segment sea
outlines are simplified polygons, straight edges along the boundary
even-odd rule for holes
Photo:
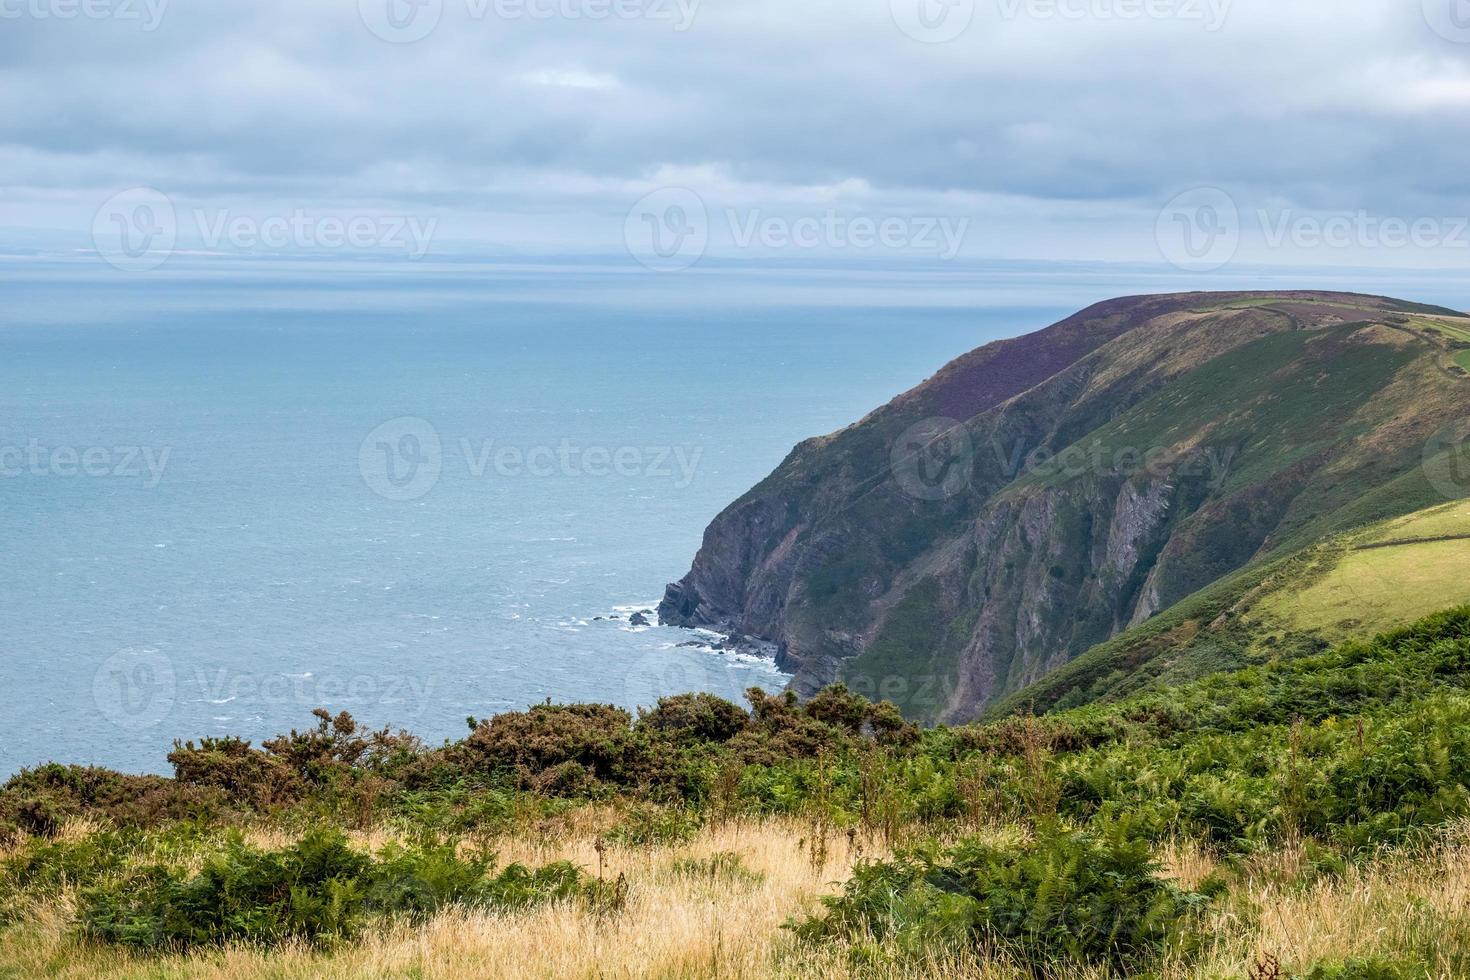
[[[711,263],[677,273],[654,273],[614,259],[487,257],[411,262],[176,256],[158,270],[128,274],[86,256],[0,255],[0,777],[49,761],[165,773],[172,741],[232,735],[258,741],[314,722],[313,708],[349,712],[365,726],[409,729],[431,744],[463,736],[468,720],[551,700],[650,706],[662,695],[699,690],[738,700],[749,687],[779,690],[787,680],[768,659],[717,649],[718,636],[659,626],[652,613],[666,583],[685,573],[710,519],[773,469],[799,440],[843,427],[974,346],[1037,329],[1095,300],[1132,293],[1191,288],[1347,287],[1467,307],[1465,276],[1242,271],[1207,277],[1144,267],[1009,263],[946,266]]]

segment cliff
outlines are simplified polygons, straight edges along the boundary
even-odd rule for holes
[[[1423,473],[1425,448],[1445,426],[1470,416],[1470,386],[1453,359],[1468,322],[1452,311],[1359,294],[1295,293],[1203,293],[1127,298],[1098,304],[1044,330],[973,350],[852,426],[798,445],[776,471],[714,519],[686,577],[669,586],[659,611],[663,623],[708,627],[773,644],[798,693],[808,694],[837,679],[925,720],[965,721],[1101,643],[1238,570],[1349,526],[1411,512],[1455,493]]]

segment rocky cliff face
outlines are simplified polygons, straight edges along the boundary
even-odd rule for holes
[[[1422,505],[1428,489],[1403,490],[1435,429],[1470,412],[1466,383],[1452,372],[1439,323],[1454,313],[1374,297],[1318,293],[1183,294],[1103,302],[1040,332],[977,349],[849,428],[799,444],[776,471],[712,522],[688,575],[670,586],[659,611],[664,623],[708,627],[773,643],[801,694],[839,679],[870,696],[891,698],[911,716],[963,721],[1102,641],[1255,559],[1328,531],[1351,504],[1380,495],[1382,516]]]

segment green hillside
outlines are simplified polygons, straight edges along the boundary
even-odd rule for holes
[[[1124,691],[1147,678],[1133,670],[1160,645],[1181,668],[1169,677],[1242,662],[1250,650],[1207,627],[1236,604],[1266,566],[1357,528],[1423,510],[1467,493],[1460,450],[1470,409],[1470,384],[1463,369],[1470,319],[1448,309],[1365,295],[1313,291],[1136,296],[1100,304],[1039,332],[978,348],[844,430],[800,444],[775,472],[715,518],[686,578],[670,586],[659,611],[664,623],[707,627],[773,644],[798,693],[806,696],[835,681],[896,703],[908,718],[955,723],[1017,706],[1017,691],[1042,706]],[[1332,640],[1331,623],[1288,621],[1286,644]],[[1418,612],[1465,598],[1442,590],[1428,592]],[[1336,621],[1388,621],[1335,609]]]
[[[1052,710],[1116,697],[1212,672],[1314,651],[1352,636],[1383,631],[1411,622],[1448,604],[1470,602],[1470,500],[1450,502],[1334,536],[1290,556],[1227,578],[1145,624],[1118,636],[996,707],[997,715],[1016,710]]]
[[[1448,602],[1470,602],[1470,502],[1460,501],[1383,523],[1323,547],[1324,558],[1310,576],[1268,584],[1269,592],[1251,599],[1251,608],[1244,618],[1252,629],[1269,634],[1279,631],[1309,632],[1331,642],[1362,631],[1379,631],[1423,617]]]

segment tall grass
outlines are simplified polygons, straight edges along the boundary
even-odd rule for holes
[[[655,978],[701,980],[778,977],[824,980],[856,975],[923,980],[957,977],[1014,980],[1029,976],[1027,965],[998,950],[934,948],[917,957],[892,950],[867,957],[859,971],[846,944],[807,947],[781,926],[792,916],[816,910],[818,898],[848,879],[860,847],[871,857],[888,855],[880,839],[838,834],[814,850],[807,820],[780,818],[737,820],[701,828],[689,841],[669,846],[603,846],[603,876],[627,880],[627,905],[613,916],[574,902],[506,914],[450,910],[421,923],[388,922],[351,946],[327,952],[296,942],[271,950],[236,945],[185,955],[143,957],[82,941],[71,926],[78,890],[70,885],[34,906],[23,920],[0,933],[0,977],[115,978],[119,980],[373,978],[421,977],[448,980]],[[1231,900],[1209,913],[1207,947],[1189,963],[1165,961],[1160,980],[1241,977],[1268,955],[1281,961],[1284,976],[1303,976],[1316,964],[1368,960],[1420,965],[1433,980],[1470,976],[1470,825],[1455,825],[1434,845],[1349,867],[1341,874],[1313,875],[1301,844],[1253,857],[1239,866]],[[595,870],[603,827],[618,815],[589,814],[584,826],[555,844],[532,831],[502,840],[501,860],[569,860]],[[1181,882],[1219,871],[1215,860],[1191,845],[1170,844],[1158,856]],[[1102,970],[1055,970],[1056,980],[1103,980]],[[392,834],[378,829],[357,837],[362,844],[386,842]],[[271,833],[253,835],[258,844],[274,843]]]

